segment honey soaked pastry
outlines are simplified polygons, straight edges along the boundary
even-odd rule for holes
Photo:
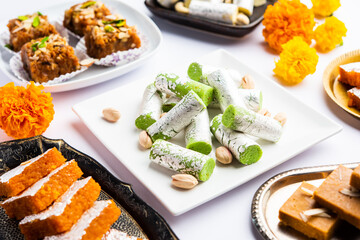
[[[0,195],[3,196],[10,197],[15,196],[24,190],[29,187],[42,178],[47,175],[53,170],[63,164],[66,160],[62,155],[56,148],[53,148],[48,150],[44,153],[23,163],[17,167],[3,174],[0,178]]]
[[[99,196],[101,188],[90,176],[86,178],[75,182],[55,203],[46,210],[34,215],[27,216],[19,224],[21,231],[25,236],[25,240],[32,240],[41,239],[47,236],[55,235],[69,230],[76,221],[81,217],[83,213],[91,207]]]
[[[63,234],[46,237],[43,240],[81,240],[100,239],[109,229],[113,223],[117,220],[121,213],[121,211],[111,199],[106,201],[96,201],[93,206],[93,207],[86,211],[78,221],[78,222],[74,224],[70,231],[63,233]]]
[[[49,206],[63,194],[67,191],[70,186],[83,174],[81,170],[74,159],[65,163],[53,171],[47,176],[38,181],[29,188],[19,195],[8,199],[4,201],[1,205],[5,210],[7,215],[11,218],[21,219],[29,215],[37,213],[45,209]]]
[[[330,239],[337,224],[338,218],[328,214],[320,214],[321,210],[324,213],[324,209],[319,209],[314,199],[312,199],[312,192],[316,190],[316,187],[308,183],[303,182],[297,190],[293,194],[284,204],[280,209],[279,214],[279,218],[281,222],[285,225],[289,226],[309,237],[320,240],[325,240]],[[311,216],[307,215],[308,211],[318,211],[319,214]]]

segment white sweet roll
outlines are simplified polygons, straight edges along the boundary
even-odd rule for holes
[[[166,8],[171,8],[175,3],[179,1],[180,0],[157,0],[158,3],[162,6]]]
[[[184,2],[184,6],[188,8],[191,2],[194,1],[210,2],[211,3],[223,3],[223,0],[185,0]]]
[[[216,3],[201,1],[191,1],[190,5],[189,6],[189,14],[195,16],[197,16],[211,20],[212,20],[225,23],[234,24],[236,23],[237,13],[238,15],[238,9],[237,5],[231,4],[220,3]]]
[[[227,71],[223,69],[220,69],[215,71],[208,75],[207,79],[209,83],[214,89],[214,94],[220,105],[220,108],[223,112],[230,104],[246,107],[240,96],[238,92],[238,88],[233,80]]]
[[[251,16],[253,13],[254,4],[254,0],[233,0],[233,4],[237,5],[239,11],[244,13],[249,16]]]
[[[154,142],[157,139],[163,139],[168,140],[175,136],[183,129],[190,124],[192,119],[198,115],[202,110],[206,108],[204,103],[194,91],[190,90],[188,94],[183,97],[183,99],[161,118],[149,127],[146,130],[149,135]]]
[[[192,120],[191,124],[186,127],[185,130],[185,138],[186,148],[208,155],[207,154],[211,153],[212,147],[210,128],[208,112],[205,108],[199,115]]]
[[[145,90],[143,96],[142,104],[142,108],[139,117],[135,120],[135,124],[137,128],[144,130],[148,128],[148,127],[159,119],[162,111],[162,100],[153,82],[152,84],[148,85]]]

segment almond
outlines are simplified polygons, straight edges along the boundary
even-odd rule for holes
[[[117,122],[120,118],[121,116],[119,111],[113,108],[104,108],[102,114],[103,112],[103,118],[108,121],[111,122]]]
[[[253,79],[251,75],[247,74],[244,76],[243,76],[240,86],[242,87],[240,88],[247,89],[253,89],[255,88],[255,84]]]
[[[230,164],[232,161],[233,157],[231,153],[226,147],[222,146],[217,148],[215,153],[216,157],[216,158],[220,163],[225,164]]]
[[[179,188],[186,189],[191,189],[197,185],[198,184],[198,180],[193,176],[188,174],[177,174],[172,176],[172,184],[177,187]]]
[[[279,121],[282,126],[284,126],[287,120],[286,114],[281,112],[281,113],[276,114],[274,117],[275,120]]]

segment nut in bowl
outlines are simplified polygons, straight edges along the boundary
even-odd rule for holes
[[[354,88],[353,84],[350,85],[346,83],[339,81],[340,73],[339,66],[346,66],[346,64],[355,63],[360,63],[360,50],[353,50],[355,51],[348,52],[338,57],[331,62],[326,68],[323,75],[323,85],[325,90],[331,99],[338,105],[346,111],[355,117],[360,118],[360,110],[355,107],[351,106],[351,101],[349,105],[349,96],[348,91]],[[350,73],[357,72],[354,70],[349,70]]]

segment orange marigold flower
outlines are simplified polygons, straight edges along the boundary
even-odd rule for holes
[[[295,37],[282,46],[283,50],[280,55],[280,59],[275,63],[276,65],[275,69],[272,71],[282,79],[284,83],[291,85],[299,83],[309,74],[313,74],[316,70],[316,66],[318,61],[318,56],[315,49],[311,47],[299,37]]]
[[[315,14],[316,15],[322,17],[327,17],[329,16],[342,5],[340,5],[340,0],[311,0],[313,5],[312,9]]]
[[[336,18],[337,17],[332,16],[325,19],[325,23],[324,23],[317,27],[315,31],[314,32],[314,38],[316,42],[316,47],[319,51],[324,52],[325,52],[329,51],[333,49],[338,45],[342,43],[342,37],[346,36],[347,29],[346,28],[344,23]]]
[[[315,24],[314,19],[314,13],[298,0],[280,0],[273,5],[269,5],[266,10],[264,14],[264,19],[262,23],[265,27],[263,30],[263,35],[271,48],[275,49],[278,53],[282,51],[281,45],[284,44],[290,40],[295,36],[302,37],[306,43],[310,44],[313,37],[313,29]]]
[[[9,83],[2,87],[0,87],[0,127],[4,130],[6,134],[15,138],[25,138],[35,136],[43,133],[48,127],[53,118],[54,111],[51,94],[42,92],[44,86],[36,86],[33,81],[26,87],[14,86],[14,83]]]

